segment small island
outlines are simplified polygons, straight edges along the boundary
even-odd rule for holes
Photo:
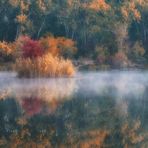
[[[75,72],[75,68],[71,60],[68,59],[68,54],[72,54],[71,55],[75,53],[77,49],[75,46],[75,42],[70,39],[67,39],[63,37],[60,37],[56,38],[50,35],[50,36],[43,37],[39,40],[34,40],[27,36],[21,36],[15,41],[10,43],[4,42],[0,42],[0,48],[1,48],[4,59],[7,58],[11,61],[14,69],[13,70],[17,72],[19,78],[20,77],[32,78],[43,77],[71,77],[73,76]]]

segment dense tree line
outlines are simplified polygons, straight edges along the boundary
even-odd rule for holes
[[[113,1],[105,0],[0,0],[0,40],[13,41],[21,35],[26,35],[30,36],[35,39],[38,39],[48,34],[52,34],[57,37],[62,36],[69,38],[77,42],[78,51],[75,57],[87,57],[94,58],[98,60],[98,62],[108,62],[112,61],[112,57],[125,60],[126,57],[132,60],[135,60],[143,57],[147,58],[148,52],[148,0],[111,0]]]

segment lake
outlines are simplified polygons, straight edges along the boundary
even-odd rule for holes
[[[88,72],[79,72],[72,78],[65,78],[21,79],[17,78],[15,73],[11,72],[0,72],[0,147],[28,147],[26,148],[35,147],[72,148],[96,148],[100,147],[115,148],[148,148],[148,71],[132,70],[134,71],[124,71],[114,70],[112,71]]]

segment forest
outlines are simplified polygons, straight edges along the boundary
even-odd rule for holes
[[[48,52],[58,59],[59,55],[66,60],[70,59],[73,63],[79,67],[90,67],[95,69],[98,68],[111,68],[138,67],[143,68],[147,67],[148,59],[148,1],[146,0],[94,0],[0,0],[0,61],[1,69],[12,69],[11,63],[15,63],[21,57],[20,50],[33,53],[28,53],[28,56],[35,53],[38,57],[41,53],[39,45],[41,43]],[[28,40],[23,49],[18,45],[20,41],[25,42],[26,37]],[[31,45],[34,50],[26,48]],[[68,73],[72,73],[72,67]]]
[[[148,148],[148,46],[148,0],[0,0],[0,148],[102,148]]]

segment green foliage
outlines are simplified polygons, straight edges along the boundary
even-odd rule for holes
[[[130,53],[132,53],[133,48],[130,48],[138,41],[144,49],[146,53],[138,55],[142,57],[147,57],[148,53],[148,47],[147,43],[148,39],[148,34],[147,30],[148,26],[147,20],[148,12],[148,8],[146,0],[127,1],[119,1],[115,0],[111,1],[106,0],[84,0],[74,0],[76,1],[68,0],[61,0],[63,1],[55,0],[56,1],[48,0],[47,1],[41,0],[31,0],[27,1],[19,0],[2,0],[0,3],[0,40],[13,41],[21,35],[28,35],[35,39],[40,38],[50,32],[57,37],[65,36],[63,37],[69,38],[77,42],[78,51],[77,52],[76,57],[96,57],[96,47],[105,47],[105,52],[107,52],[107,55],[114,56],[119,50],[123,50],[127,55],[129,57],[131,57]],[[66,53],[67,55],[72,54],[70,53]]]

